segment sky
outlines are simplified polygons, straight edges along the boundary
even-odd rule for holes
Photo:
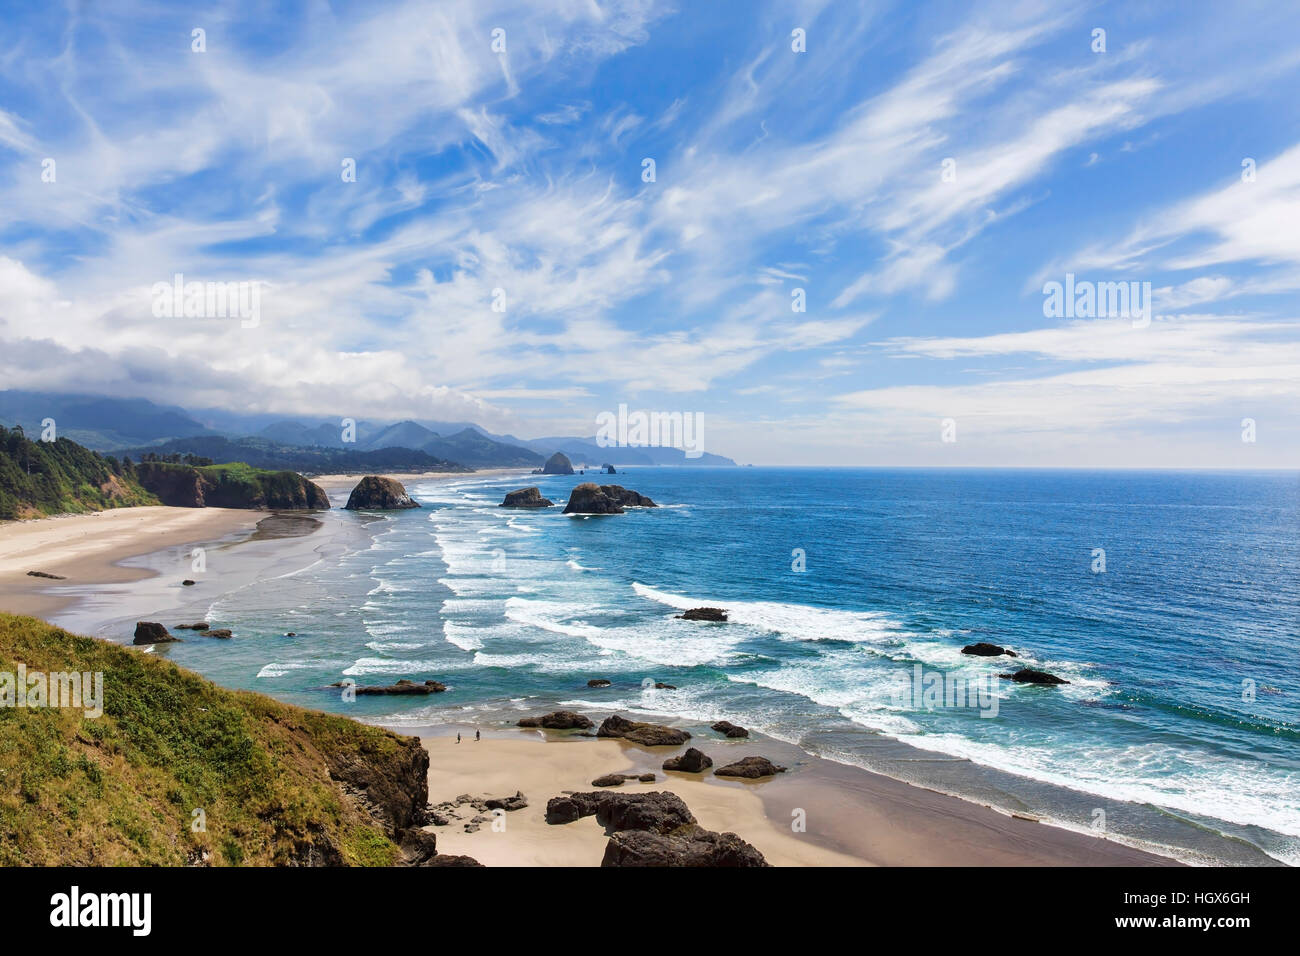
[[[760,464],[1266,468],[1300,466],[1300,5],[1284,3],[859,2],[587,0],[193,4],[0,3],[0,388],[73,391],[302,418],[467,420],[523,437],[595,434],[599,414],[626,408],[699,416],[704,450]],[[256,316],[168,313],[163,291],[179,272],[185,283],[246,283]],[[1044,289],[1111,290],[1063,313]],[[1147,307],[1116,315],[1118,282]]]

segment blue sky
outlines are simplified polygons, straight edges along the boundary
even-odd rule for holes
[[[0,385],[88,391],[292,416],[464,419],[523,436],[594,433],[596,414],[619,407],[702,414],[706,450],[761,463],[1271,467],[1300,465],[1300,127],[1297,123],[1300,7],[1274,3],[658,3],[644,0],[429,3],[4,5],[0,38]],[[233,319],[155,317],[152,287],[179,272],[191,281],[259,283],[262,316],[254,328]],[[1090,282],[1150,282],[1154,319],[1045,317],[1043,285],[1069,274]],[[806,312],[791,311],[793,290],[804,289]],[[344,159],[356,160],[356,182],[340,176]],[[1255,421],[1255,442],[1241,441],[1245,418]],[[945,418],[955,422],[955,442],[941,441]],[[193,51],[193,29],[205,30],[205,51]]]

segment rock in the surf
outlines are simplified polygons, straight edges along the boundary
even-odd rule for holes
[[[543,508],[552,507],[555,503],[541,495],[539,488],[535,487],[530,487],[508,492],[500,507],[513,508]]]
[[[1000,678],[1024,684],[1051,685],[1069,684],[1071,682],[1046,672],[1027,668],[1023,668],[1013,673],[999,674]]]
[[[419,504],[409,497],[403,485],[394,479],[374,475],[364,477],[353,490],[345,507],[346,510],[394,510],[420,508]]]
[[[134,634],[133,644],[138,645],[174,642],[180,640],[171,635],[163,624],[155,622],[137,622]]]
[[[1018,656],[1014,651],[989,642],[979,642],[962,647],[961,654],[990,657],[1005,655],[1013,658]]]
[[[715,723],[711,725],[711,729],[733,739],[742,738],[746,738],[750,735],[747,729],[724,720]]]
[[[557,451],[546,461],[542,469],[542,474],[555,475],[571,475],[575,473],[572,465],[569,459],[562,453]]]
[[[728,618],[726,610],[714,607],[700,607],[687,610],[675,617],[680,619],[701,621],[726,622]]]

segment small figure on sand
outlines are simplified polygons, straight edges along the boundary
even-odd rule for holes
[[[461,743],[461,734],[458,732],[457,734],[456,743],[459,744]]]
[[[480,731],[476,729],[475,736],[475,738],[476,742],[480,740],[481,736]]]

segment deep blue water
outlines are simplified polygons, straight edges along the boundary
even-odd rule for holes
[[[354,545],[300,573],[245,589],[213,606],[212,616],[239,631],[240,641],[178,644],[171,656],[227,684],[255,688],[296,702],[407,724],[486,720],[555,705],[675,714],[697,722],[726,717],[830,756],[1022,812],[1028,810],[1079,827],[1093,826],[1100,807],[1111,834],[1175,847],[1212,860],[1251,861],[1260,850],[1281,861],[1300,863],[1300,476],[1289,474],[845,469],[633,469],[613,479],[666,506],[586,519],[497,508],[505,490],[534,483],[560,504],[582,476],[481,477],[410,487],[425,509],[382,516],[339,514]],[[366,682],[435,677],[452,687],[429,699],[364,698],[348,706],[316,688],[345,676]],[[917,667],[996,696],[996,707],[930,706],[912,696]],[[1014,685],[995,676],[1016,666],[1043,668],[1072,682],[1053,688]],[[723,625],[678,621],[679,609],[703,604],[726,607],[732,619]],[[1012,647],[1024,660],[972,658],[959,649],[978,640]],[[589,677],[608,677],[614,688],[588,691]],[[642,689],[645,679],[674,683],[678,690]]]

